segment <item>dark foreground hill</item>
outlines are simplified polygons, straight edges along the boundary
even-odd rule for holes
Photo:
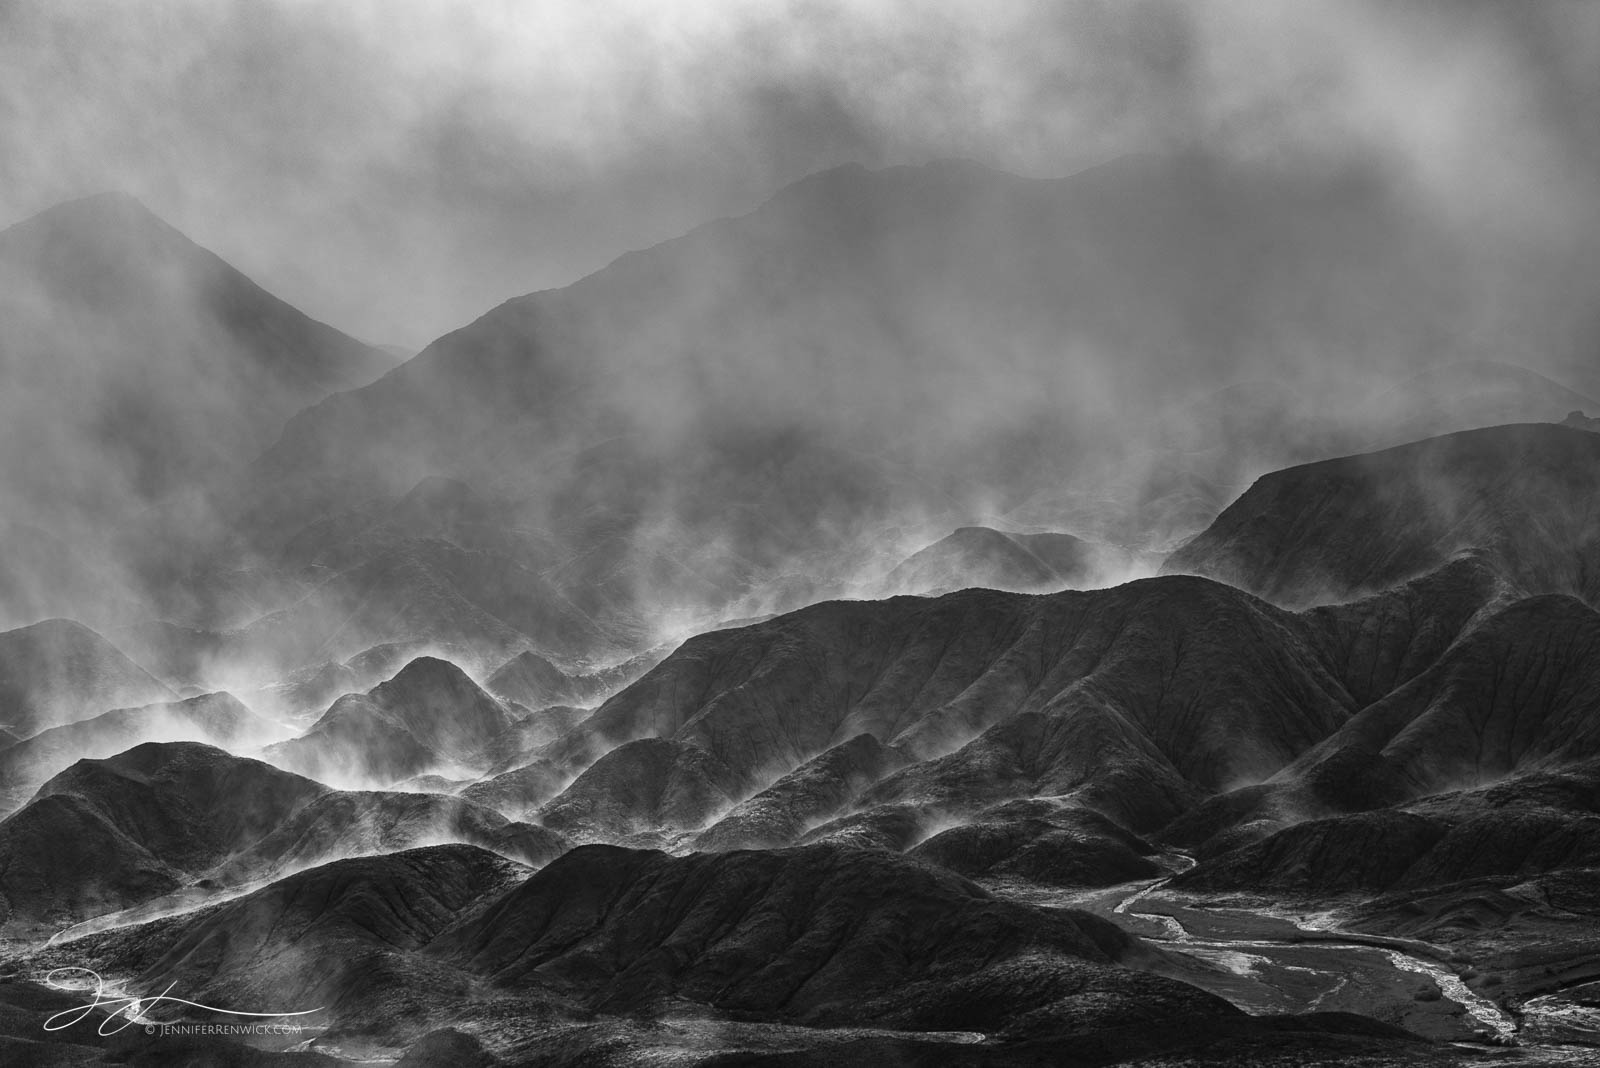
[[[33,801],[0,823],[0,921],[9,931],[27,934],[122,910],[174,894],[218,891],[345,855],[389,851],[427,843],[457,841],[473,842],[525,864],[542,864],[560,853],[567,844],[551,831],[509,822],[497,813],[458,798],[429,794],[336,791],[304,777],[197,743],[146,743],[106,760],[81,760],[43,785]]]
[[[1455,433],[1376,452],[1290,468],[1262,477],[1209,527],[1166,561],[1165,572],[1203,574],[1289,605],[1344,600],[1383,589],[1436,568],[1461,553],[1475,553],[1528,593],[1569,593],[1594,603],[1600,599],[1600,527],[1594,502],[1600,489],[1600,435],[1556,424],[1519,424]]]
[[[467,846],[449,846],[343,861],[299,873],[229,903],[73,942],[73,959],[214,1005],[270,1004],[287,1012],[312,1008],[326,1044],[383,1049],[452,1048],[474,1057],[483,1047],[506,1064],[623,1064],[663,1056],[691,1066],[786,1052],[806,1063],[1108,1064],[1159,1052],[1275,1041],[1403,1055],[1426,1048],[1396,1029],[1349,1016],[1254,1018],[1162,972],[1175,963],[1085,912],[1011,904],[948,872],[889,854],[834,847],[685,857],[599,846],[579,849],[525,880],[506,861]],[[476,1037],[476,1044],[436,1033],[445,1022]]]
[[[216,1033],[146,1037],[142,1025],[117,1031],[113,1022],[104,1036],[97,1032],[105,1016],[98,1012],[68,1027],[58,1025],[73,1019],[86,1003],[81,991],[53,989],[39,982],[7,976],[0,978],[0,1060],[9,1065],[96,1068],[158,1064],[172,1068],[214,1068],[218,1065],[243,1068],[342,1068],[353,1063],[328,1054],[265,1048]]]

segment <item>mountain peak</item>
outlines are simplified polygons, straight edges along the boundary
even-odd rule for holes
[[[477,690],[477,684],[459,667],[450,661],[430,656],[419,656],[412,660],[384,685],[426,688],[446,687],[451,688],[470,687]]]
[[[6,245],[26,254],[81,255],[84,248],[124,249],[130,254],[202,254],[202,250],[178,230],[133,195],[119,191],[108,191],[59,203],[14,224],[0,234]]]

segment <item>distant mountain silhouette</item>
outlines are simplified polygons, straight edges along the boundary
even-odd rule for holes
[[[215,693],[173,702],[117,710],[43,731],[0,752],[0,816],[24,804],[41,784],[80,759],[100,759],[110,757],[144,741],[198,741],[225,748],[253,748],[283,736],[283,728],[258,717],[228,693]]]
[[[364,694],[349,694],[340,698],[301,736],[268,748],[268,757],[314,777],[339,784],[391,783],[440,769],[486,769],[498,756],[497,748],[515,738],[514,721],[507,708],[452,663],[430,657],[418,657],[392,678]]]
[[[590,705],[633,681],[659,659],[660,655],[642,654],[609,668],[588,672],[568,673],[537,653],[526,651],[506,662],[486,680],[486,689],[503,699],[517,702],[533,710],[554,705]]]
[[[332,392],[364,385],[395,365],[394,359],[304,315],[171,227],[129,196],[108,193],[60,204],[0,232],[0,365],[9,386],[0,406],[0,448],[29,462],[8,464],[0,487],[8,513],[83,541],[118,562],[118,574],[145,595],[167,593],[162,582],[218,534],[215,517],[194,498],[197,487],[223,485],[276,436],[289,415]],[[6,607],[11,619],[103,608],[102,599],[52,570],[11,580],[24,596]],[[167,515],[143,514],[156,501],[168,505]]]
[[[1377,180],[1340,172],[1285,183],[1190,153],[1132,157],[1063,179],[1038,182],[955,161],[873,172],[851,165],[788,186],[747,216],[718,221],[618,261],[566,288],[516,298],[442,338],[373,385],[330,397],[299,415],[227,507],[267,557],[347,572],[443,538],[483,558],[504,604],[573,605],[592,620],[531,629],[486,604],[461,575],[431,568],[438,581],[542,649],[569,656],[549,636],[563,632],[625,644],[646,634],[651,605],[674,604],[701,625],[860,592],[900,563],[904,545],[981,522],[1020,529],[1071,530],[1098,543],[1161,551],[1204,526],[1259,471],[1504,418],[1559,418],[1582,398],[1539,373],[1477,361],[1436,369],[1437,339],[1420,323],[1440,306],[1401,299],[1432,236]],[[1303,381],[1276,341],[1287,307],[1296,308],[1296,333],[1385,340],[1346,357],[1353,382],[1336,391]],[[941,588],[1013,583],[1006,575],[937,575]],[[439,596],[440,633],[462,631],[460,606]],[[353,584],[327,592],[354,613],[365,605]],[[1347,281],[1331,293],[1318,281],[1332,271]],[[421,608],[404,625],[425,631]]]
[[[1014,534],[983,527],[964,527],[907,558],[883,579],[883,590],[889,594],[929,594],[969,587],[978,587],[1025,592],[1049,592],[1082,584],[1095,575],[1096,547],[1072,535],[1054,533]]]
[[[51,620],[0,633],[0,724],[16,736],[24,738],[46,728],[85,719],[110,710],[174,699],[177,695],[122,654],[115,646],[89,628],[69,620]]]

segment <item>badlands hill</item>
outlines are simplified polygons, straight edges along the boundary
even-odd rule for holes
[[[176,903],[344,856],[393,850],[442,841],[474,842],[526,864],[543,864],[564,850],[567,843],[548,830],[511,823],[488,809],[438,794],[335,791],[309,779],[198,743],[145,743],[106,760],[81,760],[43,785],[30,803],[0,823],[0,924],[13,933],[46,930],[169,897]]]
[[[1567,593],[1592,601],[1600,597],[1600,540],[1593,503],[1600,479],[1600,435],[1558,424],[1520,424],[1464,431],[1376,452],[1289,468],[1262,477],[1204,531],[1167,560],[1165,571],[1208,575],[1281,603],[1295,605],[1345,599],[1381,590],[1431,570],[1462,553],[1476,553],[1526,593]]]
[[[386,784],[437,770],[449,772],[492,764],[496,747],[512,732],[512,718],[504,705],[482,689],[456,665],[431,657],[418,657],[391,679],[365,693],[341,696],[304,735],[272,747],[268,757],[312,776],[345,783],[376,782]]]
[[[271,1003],[285,1011],[319,1009],[310,1018],[331,1040],[451,1054],[464,1063],[523,1063],[617,1065],[664,1057],[692,1066],[758,1060],[763,1050],[813,1063],[1095,1064],[1220,1046],[1241,1052],[1258,1043],[1403,1055],[1419,1046],[1402,1031],[1351,1016],[1252,1017],[1183,982],[1154,973],[1170,967],[1165,957],[1089,913],[1006,903],[959,876],[892,855],[832,847],[680,857],[604,846],[582,847],[527,879],[505,861],[467,846],[445,846],[342,861],[298,873],[226,904],[72,942],[74,957],[163,988],[173,983],[211,1004]],[[649,1022],[649,1012],[678,1013],[682,1024],[664,1029]],[[468,1032],[473,1020],[502,1025]]]

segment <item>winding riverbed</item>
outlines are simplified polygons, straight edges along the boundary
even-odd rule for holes
[[[1050,893],[1011,885],[994,889],[1041,903],[1065,904],[1106,915],[1132,932],[1196,962],[1182,977],[1255,1013],[1355,1012],[1396,1023],[1434,1039],[1507,1045],[1519,1042],[1519,1020],[1470,988],[1450,966],[1448,951],[1425,943],[1339,930],[1327,915],[1275,915],[1259,910],[1213,905],[1198,896],[1167,890],[1171,878],[1195,866],[1191,857],[1171,853],[1162,859],[1170,874],[1150,882],[1079,893]]]
[[[1215,939],[1191,930],[1185,923],[1200,925],[1209,913],[1191,907],[1183,910],[1184,921],[1165,912],[1133,910],[1135,905],[1163,889],[1174,876],[1194,868],[1196,861],[1179,853],[1170,859],[1177,866],[1173,874],[1148,884],[1114,904],[1113,914],[1128,915],[1161,926],[1166,936],[1147,936],[1190,954],[1213,960],[1232,970],[1248,974],[1273,963],[1285,970],[1312,976],[1334,975],[1336,985],[1319,995],[1306,1007],[1306,1012],[1329,1008],[1350,985],[1350,977],[1334,974],[1340,969],[1274,962],[1272,955],[1288,948],[1282,939]],[[1474,1033],[1504,1043],[1514,1043],[1518,1028],[1515,1018],[1472,990],[1456,973],[1440,963],[1397,948],[1375,945],[1373,939],[1350,935],[1329,926],[1324,917],[1287,919],[1297,930],[1315,938],[1315,949],[1323,953],[1381,955],[1398,971],[1423,976],[1432,981],[1442,997],[1460,1006],[1478,1026]],[[1427,947],[1443,958],[1445,951]],[[1296,949],[1304,950],[1304,943],[1292,943]],[[1349,963],[1346,956],[1335,963]]]

